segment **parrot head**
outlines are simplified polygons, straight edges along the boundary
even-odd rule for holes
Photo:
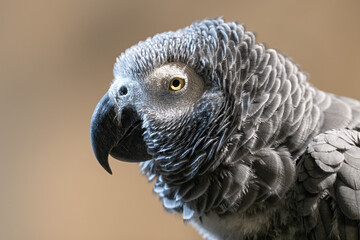
[[[187,197],[187,203],[197,198],[210,186],[211,174],[217,171],[218,166],[234,155],[241,138],[239,131],[245,121],[243,112],[247,110],[249,100],[254,91],[252,83],[245,84],[261,61],[255,50],[251,50],[254,43],[253,33],[245,32],[243,26],[232,22],[226,23],[219,18],[194,23],[187,27],[174,32],[158,34],[128,49],[118,57],[114,67],[114,79],[108,91],[100,101],[96,107],[91,120],[91,140],[94,153],[99,163],[111,174],[108,159],[109,155],[121,161],[141,162],[142,171],[151,181],[156,179],[155,190],[164,201],[165,208],[185,210],[178,203],[191,189],[193,194]]]
[[[213,160],[220,157],[222,147],[229,139],[234,114],[232,113],[241,102],[236,93],[241,89],[230,89],[236,88],[240,80],[233,77],[242,70],[237,64],[242,54],[235,47],[244,35],[242,27],[233,23],[224,23],[222,19],[216,19],[194,23],[190,26],[175,32],[168,32],[157,35],[126,50],[117,60],[114,67],[114,79],[108,91],[97,105],[91,120],[91,137],[94,153],[98,161],[107,171],[111,172],[108,162],[108,154],[122,161],[140,162],[150,160],[155,161],[159,171],[166,173],[180,173],[181,169],[185,171],[181,175],[196,175],[199,170],[205,171],[210,165],[215,164]]]

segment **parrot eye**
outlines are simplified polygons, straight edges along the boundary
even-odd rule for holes
[[[170,82],[169,89],[172,91],[176,91],[180,90],[184,87],[185,83],[185,80],[181,78],[177,77],[173,78]]]

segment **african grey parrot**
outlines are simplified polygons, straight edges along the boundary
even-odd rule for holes
[[[158,34],[126,50],[117,60],[114,67],[114,79],[109,90],[97,105],[91,120],[91,137],[94,154],[102,166],[111,174],[107,155],[123,161],[140,162],[142,173],[154,182],[154,192],[158,194],[166,210],[182,214],[184,220],[195,226],[205,239],[360,239],[360,101],[323,92],[307,82],[307,76],[288,58],[274,50],[255,42],[254,34],[245,30],[242,25],[219,18],[201,21],[174,32]]]

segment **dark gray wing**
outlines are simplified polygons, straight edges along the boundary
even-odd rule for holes
[[[344,130],[331,130],[317,136],[308,147],[307,151],[302,158],[297,167],[298,174],[297,183],[297,202],[299,214],[303,217],[303,220],[309,239],[319,240],[326,239],[344,239],[349,240],[360,239],[360,228],[359,226],[360,214],[360,134],[357,130],[342,129]]]

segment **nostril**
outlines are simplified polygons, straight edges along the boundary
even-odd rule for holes
[[[119,90],[119,95],[122,96],[127,94],[128,92],[127,88],[125,86],[121,86]]]

